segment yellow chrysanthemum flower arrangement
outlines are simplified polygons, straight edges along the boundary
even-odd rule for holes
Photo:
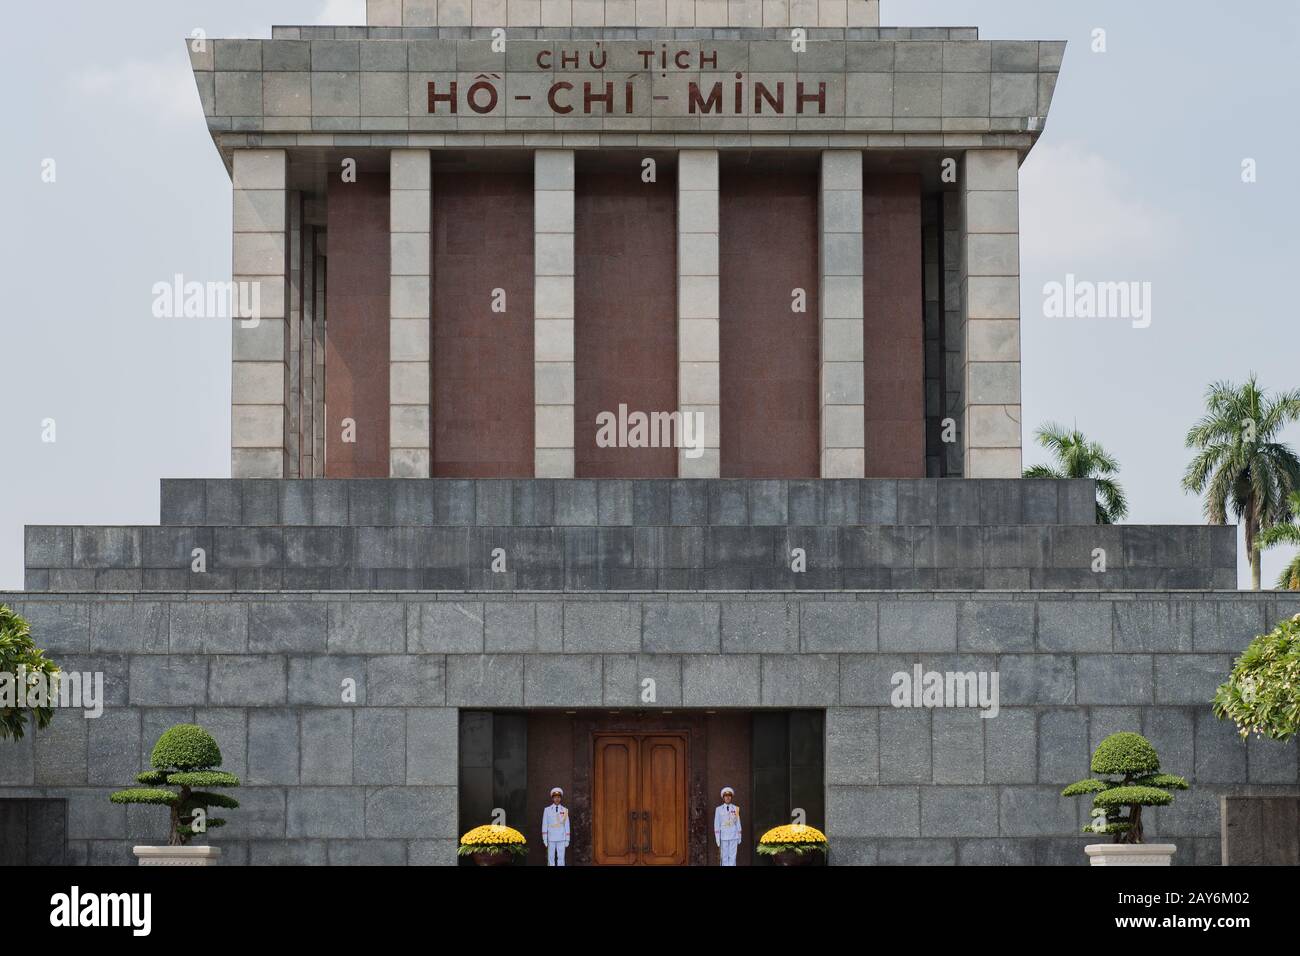
[[[470,855],[480,853],[496,854],[503,853],[522,855],[527,853],[526,839],[518,830],[504,825],[489,824],[475,827],[461,837],[457,855]]]
[[[824,834],[817,828],[803,824],[789,824],[773,828],[764,833],[759,841],[757,852],[761,855],[773,855],[792,852],[798,854],[817,852],[825,853],[828,849],[828,842]]]

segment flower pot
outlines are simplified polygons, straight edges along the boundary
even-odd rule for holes
[[[219,847],[211,846],[134,846],[133,852],[141,866],[217,866],[222,852]]]
[[[478,866],[498,866],[509,865],[512,861],[512,854],[508,853],[497,853],[482,851],[470,854],[472,858]]]
[[[784,866],[802,866],[811,865],[814,861],[815,853],[800,853],[790,850],[786,850],[773,855],[777,865]]]
[[[1177,845],[1160,843],[1150,844],[1091,844],[1084,847],[1091,866],[1170,866]]]

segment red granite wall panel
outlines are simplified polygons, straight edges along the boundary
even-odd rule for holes
[[[326,408],[326,477],[388,477],[389,469],[389,178],[383,173],[365,172],[354,182],[344,182],[336,176],[330,178],[327,194],[328,248],[325,400]],[[355,442],[344,441],[343,421],[350,418],[355,422]]]
[[[921,182],[916,175],[867,174],[864,180],[864,295],[865,477],[898,478],[925,477],[924,341]]]
[[[436,171],[433,186],[433,330],[432,351],[433,477],[532,477],[533,471],[533,187],[531,171]],[[504,290],[506,311],[493,312],[494,289]]]
[[[581,153],[576,175],[575,212],[575,476],[579,477],[676,477],[677,451],[671,447],[598,447],[596,417],[604,411],[618,415],[621,404],[631,413],[674,412],[677,408],[676,246],[676,179],[671,157],[658,157],[655,183],[642,182],[642,151],[587,158]]]
[[[721,477],[788,478],[819,476],[818,181],[816,173],[800,168],[724,168],[720,176],[720,293]],[[792,293],[795,288],[805,290],[806,312],[792,312]]]

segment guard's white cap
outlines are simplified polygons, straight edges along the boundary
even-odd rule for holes
[[[720,793],[720,796],[724,796],[730,792],[734,797],[735,793],[731,787],[723,787]]]
[[[550,790],[550,795],[558,794],[563,795],[563,788],[555,787]]]

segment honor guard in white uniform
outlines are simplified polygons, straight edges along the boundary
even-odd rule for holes
[[[552,803],[543,811],[542,830],[543,845],[547,848],[548,866],[565,866],[565,850],[570,841],[570,822],[568,809],[562,805],[563,792],[561,788],[555,787],[550,792]]]
[[[720,850],[721,866],[735,866],[738,846],[741,838],[742,829],[739,809],[734,803],[734,789],[725,786],[721,791],[722,804],[715,809],[714,826],[715,841]]]

